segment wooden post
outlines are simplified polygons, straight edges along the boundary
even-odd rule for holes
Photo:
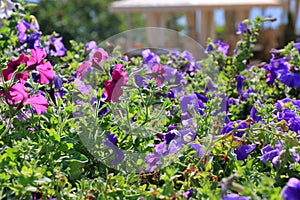
[[[215,32],[214,15],[213,10],[201,10],[201,15],[200,32],[199,41],[202,46],[206,46],[207,39],[210,37],[210,38],[215,39]]]

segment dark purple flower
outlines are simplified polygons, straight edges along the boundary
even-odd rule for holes
[[[257,116],[257,111],[255,107],[253,105],[250,111],[250,117],[255,121],[253,122],[257,122],[263,119],[262,118],[261,116]],[[259,103],[256,105],[261,106],[261,104]]]
[[[46,52],[52,56],[56,56],[60,57],[65,55],[66,51],[66,49],[63,43],[62,42],[62,37],[52,37],[50,40],[45,42],[46,47],[45,48]]]
[[[57,89],[61,89],[63,86],[63,82],[60,76],[56,73],[55,74],[53,80],[54,84]]]
[[[241,120],[238,120],[234,122],[229,122],[229,123],[225,125],[221,132],[221,134],[226,134],[233,130],[234,130],[234,128],[237,124],[237,130],[242,129],[248,128],[247,127],[247,125],[245,121]],[[242,137],[244,133],[245,132],[235,132],[234,135],[238,137]]]
[[[243,85],[246,79],[246,77],[241,75],[238,75],[237,78],[237,84],[236,89],[239,95],[243,93]]]
[[[284,200],[299,200],[300,194],[300,180],[296,178],[292,177],[293,178],[290,178],[286,185],[283,189],[281,193],[281,196],[283,196]]]
[[[109,141],[115,145],[118,141],[118,139],[116,135],[114,134],[109,133],[111,132],[107,132],[106,134]]]
[[[193,189],[189,190],[184,193],[183,192],[183,197],[187,199],[188,199],[192,196],[193,190],[191,190]]]
[[[279,142],[277,142],[274,147],[275,148],[271,148],[271,146],[269,144],[262,149],[262,154],[263,154],[260,158],[264,164],[265,163],[268,161],[272,161],[271,162],[275,168],[279,161],[279,156],[283,153],[282,148],[282,144]]]
[[[200,100],[205,103],[207,103],[208,102],[208,98],[203,94],[195,92],[194,92],[199,100]]]
[[[281,100],[278,100],[276,104],[275,105],[277,110],[281,110],[284,106],[285,104],[291,102],[295,107],[300,109],[300,100],[293,100],[289,98],[285,98]]]
[[[164,134],[164,138],[163,138],[166,142],[168,144],[174,139],[177,134],[178,136],[178,129],[177,131],[178,127],[176,126],[170,126],[169,125],[168,130],[166,134]]]
[[[102,117],[103,116],[108,112],[111,110],[109,108],[104,101],[100,101],[99,107],[100,111],[98,113],[98,117]]]
[[[283,83],[289,87],[294,88],[299,88],[300,86],[300,74],[294,73],[288,70],[279,70],[277,71],[278,79],[279,81]]]
[[[248,155],[256,148],[256,145],[254,144],[250,144],[244,145],[246,144],[241,144],[241,146],[239,147],[234,151],[237,156],[237,160],[243,160],[247,159]]]

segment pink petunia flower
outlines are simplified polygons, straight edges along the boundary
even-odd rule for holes
[[[25,54],[21,54],[18,59],[10,61],[7,65],[7,68],[3,70],[2,71],[3,76],[5,81],[9,81],[12,77],[13,74],[18,68],[21,64],[26,64],[26,63],[29,59]],[[23,83],[27,80],[28,76],[28,72],[25,72],[17,74],[15,76],[16,79],[20,80],[21,83]]]
[[[43,49],[36,47],[30,51],[31,57],[27,62],[27,66],[30,66],[42,64],[44,59],[45,59],[46,55],[46,53]]]
[[[84,61],[76,71],[78,72],[78,77],[81,81],[82,80],[84,73],[88,68],[92,66],[92,62],[88,61]]]
[[[28,99],[29,95],[26,91],[26,89],[24,85],[20,83],[15,83],[8,91],[8,98],[7,96],[8,103],[12,104],[16,104],[21,102],[25,103],[24,102]]]
[[[38,65],[36,68],[40,75],[40,77],[39,82],[43,84],[48,84],[54,77],[54,73],[52,67],[52,66],[49,61],[43,64]]]
[[[104,93],[106,97],[107,97],[105,101],[108,102],[119,102],[119,98],[122,94],[123,93],[122,86],[126,85],[128,80],[128,74],[127,72],[123,72],[124,68],[123,65],[119,64],[117,64],[116,67],[112,73],[112,80],[108,80],[104,82]]]
[[[26,103],[32,105],[34,108],[37,114],[40,115],[41,113],[46,111],[48,106],[48,104],[47,100],[43,95],[39,94],[36,94],[34,95],[27,100]]]
[[[104,70],[100,67],[101,66],[99,65],[108,59],[108,55],[106,51],[102,48],[99,48],[94,51],[92,51],[90,55],[91,55],[90,61],[92,62],[92,66],[100,70],[101,71],[102,71]]]

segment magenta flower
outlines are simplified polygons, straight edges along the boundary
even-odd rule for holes
[[[8,103],[12,104],[23,103],[28,99],[29,95],[26,91],[26,89],[24,85],[20,83],[15,83],[8,91]]]
[[[46,55],[46,53],[43,49],[36,47],[30,51],[31,57],[27,62],[27,65],[30,66],[42,64],[44,59],[45,59]]]
[[[36,68],[40,75],[40,77],[39,82],[43,84],[48,84],[54,77],[54,73],[52,67],[52,66],[49,61],[43,64],[38,65]]]
[[[27,65],[30,70],[35,70],[35,69],[39,72],[40,76],[39,82],[43,84],[48,84],[54,77],[54,72],[52,66],[49,61],[45,63],[44,62],[45,56],[46,58],[46,53],[43,49],[39,48],[36,48],[30,51],[31,57],[27,62]]]
[[[104,82],[104,93],[106,97],[107,97],[105,101],[108,102],[119,102],[119,98],[122,94],[123,93],[122,86],[126,85],[126,84],[128,80],[128,74],[127,72],[123,72],[124,68],[123,65],[119,64],[117,64],[115,69],[113,70],[112,75],[112,80],[108,80]]]
[[[10,61],[7,65],[7,68],[3,70],[2,71],[3,76],[5,81],[9,81],[12,77],[13,74],[18,68],[21,64],[26,64],[26,63],[29,59],[25,54],[21,54],[18,59]],[[16,73],[15,78],[18,79],[22,83],[26,81],[28,77],[28,72],[25,72],[17,74]]]
[[[37,114],[40,115],[41,113],[46,111],[48,106],[48,104],[47,100],[43,95],[39,94],[36,94],[34,95],[28,99],[26,103],[32,105],[34,108]]]

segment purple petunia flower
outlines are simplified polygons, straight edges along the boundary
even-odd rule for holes
[[[242,22],[243,23],[239,23],[236,31],[236,34],[241,35],[247,32],[248,29],[246,24]]]
[[[63,87],[63,82],[60,76],[56,73],[55,72],[53,80],[55,87],[55,88],[60,89]]]
[[[285,152],[285,146],[283,141],[279,141],[275,144],[274,148],[271,148],[270,144],[266,145],[262,150],[262,154],[263,154],[260,159],[261,159],[263,163],[266,163],[267,161],[271,161],[271,162],[275,168],[280,160],[280,156],[284,154]],[[294,162],[296,162],[300,163],[300,155],[296,153],[295,149],[291,148],[288,150],[291,154]]]
[[[26,22],[27,21],[22,21],[17,25],[18,33],[18,39],[21,44],[23,44],[27,43],[29,48],[32,49],[33,49],[36,47],[40,47],[41,45],[40,41],[41,37],[41,35],[39,32],[38,27],[35,26]]]
[[[169,125],[168,130],[166,134],[164,134],[163,138],[166,142],[168,144],[174,139],[177,134],[178,136],[178,129],[177,131],[178,127],[176,126],[170,126]]]
[[[229,44],[227,44],[219,40],[218,40],[213,43],[217,46],[216,51],[218,53],[222,53],[224,57],[225,56],[226,56],[228,52],[229,48]]]
[[[89,51],[93,50],[98,48],[97,43],[95,41],[91,41],[85,44],[85,46],[86,50]]]
[[[45,42],[46,47],[45,48],[46,52],[52,56],[56,56],[60,57],[65,55],[66,51],[66,49],[63,43],[62,42],[62,37],[52,37],[50,40]]]
[[[109,141],[115,145],[118,141],[118,139],[116,135],[114,134],[109,133],[111,132],[107,132],[106,134]]]
[[[189,190],[184,193],[183,192],[183,197],[187,199],[188,199],[192,196],[193,190],[191,190],[193,189]]]
[[[200,158],[202,158],[203,157],[205,152],[202,145],[201,145],[197,143],[190,144],[191,147],[195,150],[196,150],[195,157]]]
[[[283,189],[280,196],[281,196],[285,199],[283,200],[299,200],[300,194],[300,180],[296,178],[292,177],[294,178],[290,178],[286,185]]]
[[[261,116],[257,116],[257,111],[255,107],[253,105],[250,111],[250,117],[255,121],[253,122],[257,122],[263,119],[262,118]],[[260,102],[259,104],[258,102],[258,106],[261,106]]]
[[[246,144],[243,144],[234,151],[237,156],[237,160],[243,160],[247,159],[248,155],[256,148],[256,145],[254,144],[250,144],[244,145]]]
[[[236,122],[230,122],[224,126],[223,130],[222,128],[221,134],[226,134],[233,130],[234,130],[235,125],[238,125],[237,130],[242,129],[248,128],[247,127],[247,125],[245,121],[241,120],[237,120]],[[242,137],[244,133],[245,132],[237,132],[233,134],[238,137]]]
[[[149,49],[147,49],[143,51],[142,54],[143,59],[145,64],[149,64],[153,65],[161,63],[160,62],[160,57],[154,53],[150,51],[152,50]]]

